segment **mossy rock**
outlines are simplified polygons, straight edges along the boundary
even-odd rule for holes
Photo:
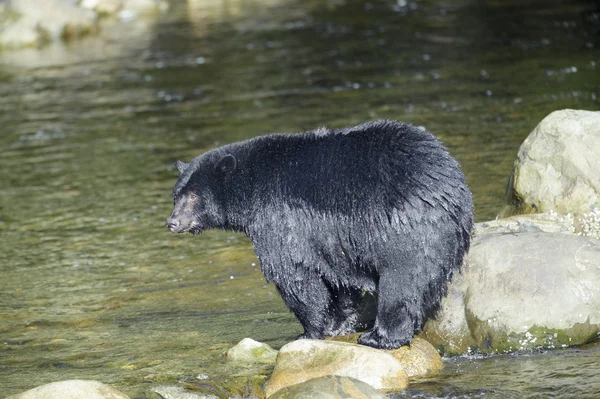
[[[253,340],[249,338],[245,338],[236,345],[227,351],[226,357],[229,360],[237,362],[253,363],[257,362],[264,363],[275,363],[278,351],[266,344]]]

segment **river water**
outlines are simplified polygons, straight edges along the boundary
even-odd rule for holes
[[[163,224],[172,207],[171,190],[178,176],[172,165],[176,159],[187,160],[218,145],[274,131],[295,132],[321,126],[341,127],[377,118],[399,119],[425,126],[441,138],[463,167],[475,198],[477,221],[492,219],[502,207],[506,182],[519,144],[548,112],[561,108],[598,109],[600,92],[600,9],[595,1],[353,1],[303,2],[290,0],[176,2],[170,11],[158,18],[123,23],[105,22],[100,35],[69,44],[0,54],[0,397],[57,380],[77,378],[101,380],[137,398],[144,398],[154,385],[230,377],[233,373],[224,362],[222,352],[246,336],[279,347],[302,331],[271,285],[264,282],[248,238],[214,230],[198,236],[170,234]],[[416,382],[398,397],[453,398],[600,398],[600,350],[591,347],[511,355],[447,359],[443,373]]]

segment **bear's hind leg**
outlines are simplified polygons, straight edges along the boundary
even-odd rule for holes
[[[328,318],[325,330],[325,336],[338,336],[350,334],[356,332],[356,326],[359,316],[358,311],[361,295],[361,291],[351,287],[345,287],[335,288],[330,286],[331,300],[329,305]]]
[[[420,328],[422,316],[422,296],[410,277],[405,274],[401,275],[395,271],[387,271],[379,278],[378,291],[377,316],[374,327],[360,336],[357,343],[380,349],[393,349],[411,343],[415,330]]]

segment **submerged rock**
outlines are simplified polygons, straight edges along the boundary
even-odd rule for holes
[[[179,382],[183,384],[179,391],[181,393],[187,393],[202,398],[210,399],[215,398],[265,398],[263,387],[267,379],[267,375],[249,365],[243,372],[247,375],[239,375],[239,370],[231,369],[219,376],[202,378],[200,380],[194,379],[184,379]],[[172,387],[164,387],[158,387],[163,390],[160,395],[170,394],[175,397],[176,390]],[[189,399],[195,396],[188,396]],[[156,388],[154,392],[159,392]]]
[[[152,391],[159,395],[162,399],[218,399],[218,397],[213,395],[201,395],[190,392],[183,388],[178,386],[160,386],[152,389]]]
[[[312,340],[308,339],[292,342],[282,347],[279,353],[273,373],[265,388],[266,397],[269,397],[279,390],[289,386],[301,383],[312,379],[329,375],[334,375],[354,378],[368,384],[374,388],[389,391],[400,391],[408,385],[408,376],[401,363],[393,356],[387,352],[360,345],[333,341]]]
[[[455,276],[437,319],[427,321],[423,335],[427,340],[440,347],[448,354],[462,354],[470,351],[495,352],[549,348],[583,344],[598,338],[600,331],[600,240],[572,235],[544,233],[518,233],[514,234],[494,234],[478,237],[473,243],[461,274]]]
[[[599,208],[600,204],[600,146],[600,112],[573,110],[561,110],[552,113],[542,120],[522,144],[517,155],[507,190],[508,200],[516,206],[511,212],[521,213],[544,212],[554,211],[560,214],[575,213],[589,213]]]
[[[311,379],[307,381],[280,389],[269,398],[274,399],[311,399],[315,398],[324,399],[385,399],[386,397],[368,384],[353,378],[329,375],[322,377]]]
[[[68,380],[66,381],[56,382],[44,385],[16,395],[10,396],[5,399],[129,399],[128,396],[107,385],[96,381],[86,380]]]
[[[226,355],[229,360],[240,362],[255,363],[253,362],[270,363],[274,363],[279,352],[268,345],[264,343],[261,343],[249,338],[245,338],[236,345],[230,349],[228,351]]]

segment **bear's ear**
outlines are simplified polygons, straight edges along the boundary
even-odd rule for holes
[[[175,165],[180,174],[186,169],[189,164],[187,164],[179,160],[177,161],[176,161]]]
[[[214,171],[218,175],[224,176],[232,172],[236,167],[237,162],[235,157],[231,153],[224,156],[216,163]]]

